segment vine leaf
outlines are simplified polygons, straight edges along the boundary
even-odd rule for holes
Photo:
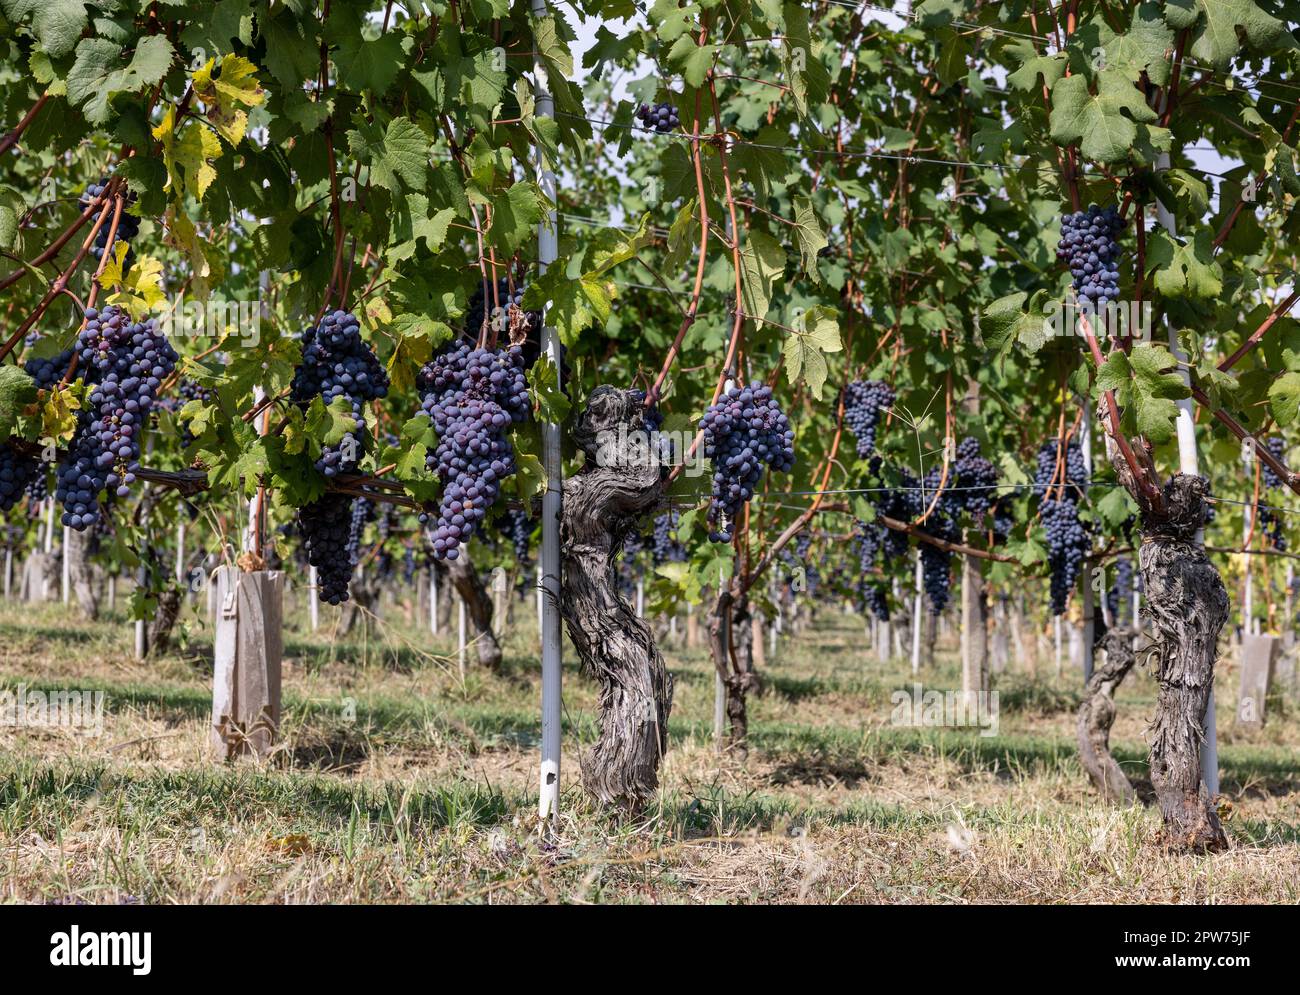
[[[383,464],[394,464],[394,476],[417,501],[426,502],[437,498],[440,491],[440,486],[435,474],[427,466],[426,458],[428,451],[436,446],[437,438],[427,415],[422,413],[407,420],[402,427],[398,446],[384,446],[380,459]]]
[[[262,104],[265,95],[255,75],[257,68],[251,61],[237,55],[227,55],[222,59],[219,74],[214,78],[215,57],[193,73],[192,80],[195,96],[207,107],[208,119],[224,138],[233,146],[237,146],[247,130],[248,114],[241,106],[254,107]]]
[[[785,272],[786,256],[784,249],[776,239],[759,230],[751,230],[748,235],[741,256],[742,275],[742,298],[746,314],[755,318],[764,318],[769,310],[773,282]]]
[[[1144,72],[1155,86],[1165,86],[1170,78],[1174,32],[1163,18],[1159,3],[1145,2],[1137,5],[1133,10],[1129,30],[1119,35],[1104,23],[1100,25],[1099,33],[1105,67],[1121,72],[1132,82],[1137,83]]]
[[[139,92],[160,82],[174,59],[175,51],[164,34],[147,35],[138,42],[129,63],[124,62],[122,45],[103,37],[86,38],[77,45],[75,60],[66,77],[67,97],[72,104],[81,106],[87,121],[95,125],[104,125],[112,118],[111,101],[115,95],[125,92]]]
[[[52,59],[58,59],[71,51],[87,25],[88,14],[84,0],[0,0],[0,8],[11,22],[20,22],[30,15],[36,36],[45,52]]]
[[[0,365],[0,437],[6,437],[11,434],[22,409],[36,401],[37,397],[37,387],[32,377],[15,365]]]
[[[1143,344],[1137,346],[1127,355],[1118,349],[1112,352],[1098,373],[1096,384],[1098,393],[1113,389],[1124,408],[1126,421],[1131,418],[1138,432],[1157,444],[1165,442],[1172,438],[1178,409],[1175,401],[1190,396],[1190,390],[1176,371],[1177,363],[1172,354],[1163,346]]]
[[[790,383],[806,382],[815,398],[820,401],[828,373],[828,367],[825,354],[839,352],[842,348],[836,311],[825,305],[818,305],[805,312],[802,317],[802,329],[793,329],[783,344],[783,354]]]
[[[1300,373],[1290,370],[1273,382],[1268,391],[1271,411],[1280,428],[1286,427],[1294,423],[1300,410]]]
[[[209,161],[218,158],[222,153],[220,138],[197,123],[186,127],[178,138],[174,106],[169,105],[158,125],[152,131],[153,137],[161,143],[164,163],[168,178],[166,188],[171,190],[175,200],[180,201],[187,192],[200,202],[217,175],[216,170]]]
[[[364,123],[357,129],[347,132],[348,150],[362,162],[370,166],[371,178],[375,185],[396,193],[401,193],[404,186],[412,190],[423,191],[425,183],[425,174],[429,159],[429,138],[410,118],[398,117],[389,122],[387,130],[374,123]]]
[[[1124,72],[1118,69],[1105,69],[1097,75],[1098,93],[1089,93],[1087,77],[1080,75],[1063,77],[1054,84],[1051,93],[1050,135],[1053,141],[1062,146],[1078,143],[1085,158],[1107,163],[1126,161],[1135,150],[1149,154],[1156,149],[1168,149],[1171,139],[1169,130],[1153,126],[1158,117]]]
[[[121,288],[107,299],[107,303],[124,307],[130,314],[133,320],[139,320],[165,302],[166,296],[161,286],[162,262],[150,256],[141,257],[124,273],[126,256],[130,249],[125,240],[119,240],[114,246],[111,256],[100,277],[100,283],[106,290],[117,285]]]
[[[818,264],[820,250],[828,246],[829,242],[815,208],[811,200],[797,201],[795,224],[795,234],[800,249],[802,269],[815,280],[821,281]]]
[[[1154,286],[1163,296],[1202,300],[1216,299],[1223,290],[1222,268],[1215,258],[1209,228],[1200,228],[1190,244],[1179,242],[1163,230],[1154,231],[1149,237],[1147,248],[1147,272],[1154,275]]]
[[[1177,31],[1199,26],[1194,34],[1190,50],[1192,57],[1217,69],[1225,68],[1242,47],[1241,34],[1253,46],[1261,48],[1282,44],[1292,48],[1296,47],[1283,22],[1273,17],[1251,0],[1170,0],[1164,6],[1165,21]]]
[[[571,403],[559,386],[557,369],[548,356],[541,356],[526,373],[532,399],[537,409],[538,417],[543,421],[561,424],[567,420],[571,409]]]

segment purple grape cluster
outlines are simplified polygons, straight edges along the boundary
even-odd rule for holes
[[[1287,548],[1287,540],[1282,530],[1283,526],[1281,518],[1271,507],[1264,505],[1258,505],[1258,524],[1272,548],[1279,552],[1285,552]]]
[[[424,408],[439,438],[436,450],[427,456],[427,466],[436,472],[444,487],[430,539],[436,559],[457,559],[459,546],[470,540],[499,495],[501,482],[516,471],[514,452],[507,433],[511,425],[525,421],[530,410],[522,350],[518,346],[494,350],[473,348],[463,341],[441,352],[421,370],[417,383]],[[422,525],[427,523],[429,516],[421,515]]]
[[[862,522],[855,519],[853,529],[853,542],[858,561],[857,577],[854,586],[856,608],[860,614],[870,611],[874,617],[882,621],[888,621],[890,616],[887,597],[882,586],[868,579],[875,571],[875,562],[888,530],[878,522]]]
[[[1283,438],[1279,436],[1272,436],[1265,440],[1265,446],[1269,454],[1277,461],[1283,463],[1287,447]],[[1283,487],[1283,481],[1272,469],[1269,465],[1261,460],[1261,476],[1265,488],[1279,488]]]
[[[1131,622],[1134,573],[1132,559],[1121,557],[1115,563],[1114,582],[1107,591],[1106,598],[1112,625],[1119,626],[1126,621]]]
[[[34,380],[38,389],[49,390],[61,382],[68,370],[75,350],[70,348],[50,357],[28,359],[24,365],[25,372]],[[29,348],[39,340],[39,336],[30,336],[26,342]]]
[[[88,400],[90,408],[81,418],[67,457],[58,470],[56,497],[63,505],[62,524],[82,531],[101,519],[99,493],[108,491],[108,501],[127,496],[138,469],[142,435],[148,425],[162,383],[175,369],[178,357],[154,319],[134,323],[127,313],[112,305],[101,312],[92,307],[85,311],[86,322],[77,339],[79,364],[86,383],[94,385]]]
[[[684,562],[687,558],[686,548],[679,541],[676,532],[677,522],[675,513],[670,511],[654,517],[651,545],[652,560],[656,564],[668,562]]]
[[[521,331],[527,340],[536,340],[542,324],[542,312],[523,310],[522,302],[526,287],[518,283],[512,292],[509,278],[498,278],[495,294],[485,298],[484,289],[486,283],[480,283],[470,300],[466,314],[465,329],[469,336],[476,338],[480,335],[485,321],[489,322],[499,335],[510,332],[512,326]]]
[[[349,584],[355,563],[355,549],[352,542],[354,500],[346,495],[331,492],[300,509],[297,514],[298,529],[309,564],[317,568],[318,594],[320,600],[336,606],[349,598]]]
[[[530,542],[536,524],[523,509],[507,508],[495,517],[494,524],[501,533],[511,543],[517,563],[522,566],[530,564]]]
[[[1033,492],[1040,500],[1039,512],[1046,534],[1050,572],[1050,602],[1054,616],[1062,614],[1091,547],[1092,533],[1091,526],[1080,519],[1078,507],[1090,484],[1081,449],[1076,439],[1069,440],[1061,469],[1057,467],[1060,446],[1058,438],[1044,441],[1038,450]]]
[[[1035,476],[1032,490],[1034,495],[1041,499],[1051,491],[1054,495],[1058,490],[1075,499],[1082,498],[1088,486],[1088,476],[1082,453],[1077,440],[1072,438],[1068,443],[1064,463],[1064,477],[1057,472],[1059,440],[1051,439],[1044,442],[1038,450]]]
[[[735,384],[708,408],[701,422],[705,445],[705,454],[713,463],[712,498],[707,518],[711,527],[709,537],[712,541],[730,542],[741,510],[751,498],[766,466],[776,471],[787,472],[794,466],[793,433],[770,388],[760,382],[744,387]]]
[[[979,441],[973,437],[966,437],[958,444],[954,468],[956,497],[975,522],[980,523],[993,504],[999,479],[998,469],[990,461],[982,456]]]
[[[896,399],[895,391],[881,380],[851,381],[845,389],[844,404],[844,421],[855,436],[858,456],[870,457],[876,450],[876,434],[881,412],[891,408]]]
[[[661,134],[673,131],[680,127],[680,120],[679,113],[676,107],[670,103],[658,103],[653,105],[641,103],[636,111],[635,116],[645,129],[654,131]]]
[[[359,320],[349,312],[337,310],[324,316],[317,327],[307,329],[301,334],[302,357],[290,386],[293,400],[304,406],[319,395],[327,406],[340,397],[346,398],[352,406],[353,427],[338,444],[323,446],[320,457],[315,462],[316,469],[329,478],[356,471],[362,457],[365,425],[362,410],[364,402],[385,397],[389,388],[388,375],[370,347],[361,338]]]
[[[1075,292],[1081,302],[1088,302],[1096,308],[1118,302],[1119,290],[1118,262],[1121,252],[1117,239],[1125,225],[1114,205],[1103,209],[1094,204],[1085,211],[1064,215],[1061,222],[1061,235],[1056,255],[1071,271]]]
[[[39,476],[43,477],[39,460],[25,454],[19,454],[8,444],[0,444],[0,512],[10,512]]]
[[[136,202],[136,195],[128,192],[116,231],[114,241],[120,240],[129,243],[139,234],[139,219],[128,212],[127,206]],[[95,244],[91,247],[90,254],[98,261],[109,247],[108,236],[112,225],[113,213],[111,210],[97,233]],[[103,177],[96,183],[89,185],[80,200],[80,206],[83,211],[90,206],[91,202],[102,194],[108,182],[108,177]],[[128,247],[124,262],[124,268],[129,268],[133,255],[133,250]]]
[[[9,512],[25,493],[31,502],[38,504],[48,496],[48,479],[40,460],[34,456],[17,452],[6,443],[0,446],[0,511]],[[24,365],[25,372],[34,380],[38,389],[48,390],[61,381],[71,362],[73,350],[67,349],[53,357],[28,359]],[[41,338],[34,333],[27,338],[26,344],[29,349]]]
[[[1053,615],[1060,615],[1065,612],[1069,596],[1082,570],[1085,559],[1091,548],[1091,526],[1080,519],[1076,502],[1072,497],[1067,496],[1059,499],[1047,499],[1040,503],[1040,514],[1046,534],[1050,573],[1050,603]]]

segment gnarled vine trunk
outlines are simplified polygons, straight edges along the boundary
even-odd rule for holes
[[[750,692],[761,690],[760,678],[754,666],[751,614],[747,595],[736,596],[729,585],[719,595],[709,621],[709,636],[712,659],[726,689],[726,710],[728,721],[730,749],[743,759],[747,756],[747,697]],[[729,625],[724,625],[724,620],[729,620]]]
[[[1161,488],[1158,504],[1144,493],[1111,435],[1107,435],[1108,455],[1120,481],[1140,504],[1142,541],[1138,562],[1146,600],[1143,611],[1152,640],[1159,690],[1151,731],[1151,778],[1170,841],[1193,850],[1218,850],[1226,847],[1226,837],[1201,776],[1200,753],[1204,737],[1206,708],[1213,684],[1218,636],[1229,615],[1229,599],[1218,571],[1209,560],[1199,534],[1205,520],[1207,483],[1201,478],[1179,473]],[[1137,457],[1145,464],[1149,478],[1157,479],[1148,451],[1139,450]]]
[[[1105,653],[1105,664],[1095,669],[1087,685],[1077,718],[1077,734],[1081,763],[1105,800],[1120,804],[1132,804],[1135,798],[1134,790],[1109,748],[1109,736],[1115,717],[1114,693],[1136,661],[1134,629],[1110,629],[1098,643]]]
[[[157,595],[157,605],[154,616],[150,623],[147,641],[147,651],[151,656],[167,651],[171,643],[171,634],[181,611],[182,596],[180,591],[172,588],[166,588]]]
[[[563,578],[560,611],[585,673],[600,683],[601,725],[599,740],[581,762],[584,787],[600,801],[635,816],[656,791],[659,761],[667,746],[667,725],[674,689],[650,627],[619,594],[614,561],[636,520],[660,504],[666,475],[662,466],[645,452],[644,394],[603,386],[593,391],[575,423],[573,438],[586,455],[586,463],[577,474],[566,480],[561,528]]]
[[[461,545],[457,559],[443,561],[449,580],[466,606],[467,616],[474,630],[473,640],[480,664],[494,670],[500,667],[503,657],[501,648],[493,629],[493,600],[471,560],[466,547]]]
[[[99,609],[90,557],[91,547],[91,533],[71,529],[68,533],[67,548],[64,553],[69,559],[69,577],[72,591],[86,620],[93,621],[97,618]]]

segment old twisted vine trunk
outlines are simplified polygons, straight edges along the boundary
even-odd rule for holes
[[[752,635],[752,619],[747,595],[736,596],[730,584],[719,595],[709,619],[709,638],[712,659],[725,687],[730,750],[742,759],[748,755],[747,695],[752,691],[761,691],[760,677],[754,666]]]
[[[597,799],[630,815],[638,814],[656,792],[658,765],[667,745],[667,725],[674,687],[649,626],[618,593],[614,562],[637,519],[661,503],[666,473],[658,461],[650,457],[646,447],[642,393],[603,386],[593,391],[575,423],[573,439],[587,457],[579,473],[566,480],[561,528],[563,579],[560,611],[585,673],[600,684],[601,724],[599,740],[581,763],[584,786]]]
[[[1159,505],[1147,498],[1111,435],[1107,435],[1107,451],[1119,479],[1140,505],[1142,541],[1138,560],[1146,599],[1142,609],[1153,641],[1152,655],[1160,688],[1151,729],[1151,777],[1170,842],[1195,850],[1221,850],[1228,844],[1213,801],[1201,779],[1200,760],[1207,704],[1213,684],[1218,636],[1229,615],[1229,599],[1218,571],[1209,560],[1199,533],[1205,521],[1207,484],[1202,478],[1177,473],[1161,489]],[[1148,451],[1140,449],[1137,455],[1151,480],[1158,479]]]
[[[480,664],[495,671],[501,666],[503,654],[493,628],[494,604],[478,572],[471,561],[465,546],[461,546],[457,559],[443,561],[448,577],[466,606],[468,618],[474,630],[473,638]]]
[[[1135,791],[1109,749],[1109,736],[1115,717],[1114,693],[1133,667],[1136,659],[1134,629],[1109,629],[1098,643],[1105,652],[1105,663],[1095,670],[1087,685],[1078,713],[1077,732],[1081,763],[1105,800],[1124,805],[1132,804],[1135,799]]]

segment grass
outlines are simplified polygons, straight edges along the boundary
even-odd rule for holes
[[[1076,761],[1073,728],[1080,681],[1018,666],[998,676],[1000,723],[995,737],[970,729],[915,729],[891,724],[891,693],[913,683],[907,664],[874,660],[853,618],[823,609],[809,629],[785,639],[764,669],[765,693],[751,704],[751,754],[746,762],[712,750],[712,666],[699,648],[666,650],[678,686],[659,796],[642,824],[621,824],[595,808],[581,791],[576,760],[597,735],[597,695],[569,660],[565,683],[563,813],[554,839],[541,840],[534,831],[540,685],[529,606],[517,605],[502,674],[458,673],[451,642],[422,633],[409,606],[392,602],[369,638],[334,639],[332,612],[317,633],[308,632],[300,606],[289,605],[282,744],[264,762],[212,763],[205,753],[210,707],[211,629],[190,609],[179,651],[146,662],[131,659],[131,628],[121,617],[87,625],[60,607],[0,603],[0,689],[102,691],[105,704],[102,733],[0,726],[0,900],[12,902],[613,902],[1294,902],[1300,899],[1300,726],[1294,701],[1282,693],[1264,729],[1245,733],[1232,723],[1237,676],[1229,656],[1220,665],[1221,771],[1232,849],[1213,857],[1180,855],[1161,845],[1159,816],[1148,807],[1119,809],[1100,804]],[[1156,690],[1140,673],[1121,691],[1114,752],[1142,791],[1148,774],[1144,733]],[[959,684],[955,638],[948,637],[923,684],[946,690]]]

